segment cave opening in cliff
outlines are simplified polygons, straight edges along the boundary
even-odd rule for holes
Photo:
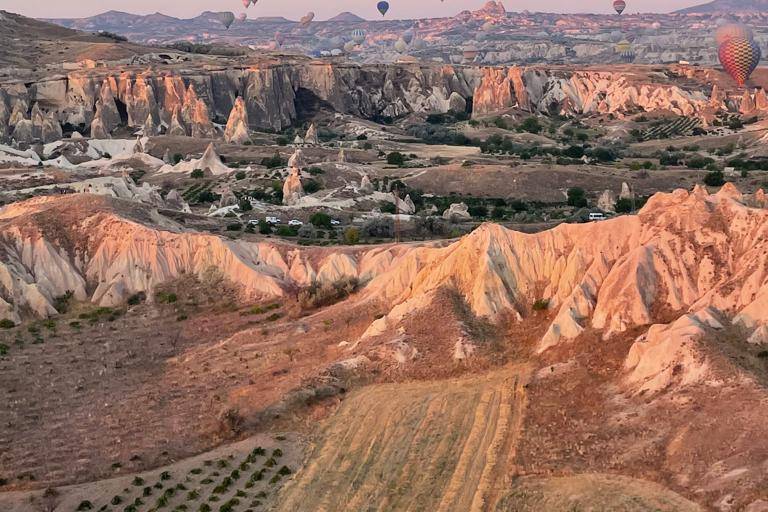
[[[471,115],[473,111],[473,96],[468,96],[466,99],[466,105],[465,112],[471,116]]]
[[[301,123],[311,121],[321,113],[335,113],[334,109],[330,104],[323,100],[310,90],[303,88],[299,88],[296,90],[294,103],[297,117],[297,122]]]

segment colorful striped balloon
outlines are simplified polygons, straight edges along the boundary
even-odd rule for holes
[[[741,87],[743,87],[748,78],[757,67],[761,57],[761,51],[758,45],[753,41],[745,39],[737,39],[733,38],[725,41],[719,48],[719,59],[724,69],[736,82]]]
[[[616,12],[620,15],[624,11],[626,7],[626,3],[625,0],[616,0],[613,2],[613,6]]]

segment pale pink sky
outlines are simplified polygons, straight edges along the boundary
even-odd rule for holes
[[[88,16],[112,9],[143,14],[158,12],[179,17],[193,17],[205,10],[219,11],[228,10],[239,12],[243,10],[241,0],[57,0],[0,0],[0,9],[35,17],[51,18]],[[351,11],[361,16],[372,19],[380,17],[375,7],[376,0],[261,0],[249,9],[249,17],[266,16],[284,16],[296,20],[309,10],[315,11],[318,19],[325,19],[344,11]],[[403,18],[436,17],[453,15],[464,9],[475,9],[485,4],[484,0],[390,0],[391,9],[387,18]],[[504,4],[508,10],[520,11],[524,10],[552,12],[581,12],[612,13],[611,0],[583,0],[579,2],[560,0],[507,0]],[[638,12],[665,12],[707,1],[701,0],[627,0],[627,13]]]

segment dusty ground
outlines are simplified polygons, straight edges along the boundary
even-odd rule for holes
[[[313,447],[306,465],[281,498],[278,510],[290,511],[425,510],[451,511],[476,509],[486,500],[492,500],[511,468],[525,398],[522,387],[530,370],[523,366],[507,368],[481,377],[405,384],[375,385],[357,391],[344,402],[339,411],[324,423],[320,439]]]
[[[500,500],[495,509],[498,512],[574,511],[615,512],[697,512],[703,510],[699,506],[664,488],[651,482],[610,475],[592,474],[584,474],[571,477],[545,478],[522,478],[514,482],[513,490],[509,492]]]
[[[302,441],[294,435],[282,434],[260,435],[213,450],[202,455],[170,464],[147,472],[132,474],[121,467],[113,467],[115,477],[108,480],[59,488],[54,491],[12,492],[0,494],[0,509],[6,512],[25,512],[43,510],[50,512],[68,512],[78,510],[116,510],[146,510],[150,508],[176,510],[199,510],[204,503],[216,510],[228,503],[232,503],[235,510],[258,509],[272,506],[280,489],[301,462],[304,446]]]

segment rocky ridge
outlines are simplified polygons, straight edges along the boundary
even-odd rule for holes
[[[369,248],[295,249],[271,242],[250,243],[185,231],[167,219],[158,227],[158,216],[114,200],[87,195],[34,199],[1,209],[0,315],[15,320],[30,312],[43,316],[54,314],[54,298],[71,291],[77,299],[116,306],[133,293],[149,290],[184,273],[201,276],[214,271],[239,285],[244,298],[279,298],[295,287],[355,278],[365,285],[353,300],[385,305],[388,313],[371,324],[362,339],[372,339],[398,329],[407,317],[428,307],[443,288],[456,290],[474,314],[494,322],[518,322],[532,314],[534,302],[545,302],[553,318],[537,349],[541,352],[579,337],[587,328],[599,330],[606,339],[642,326],[652,326],[637,342],[627,364],[636,389],[659,390],[682,375],[684,382],[698,382],[706,376],[706,367],[693,353],[693,344],[668,341],[700,336],[719,325],[740,325],[752,343],[768,343],[764,335],[768,321],[768,263],[762,257],[768,243],[768,212],[727,184],[718,194],[710,195],[703,189],[655,195],[637,216],[625,216],[610,221],[580,225],[565,225],[539,234],[522,234],[489,223],[445,248],[435,244]],[[661,311],[677,312],[679,321],[653,326]]]
[[[725,99],[719,91],[707,97],[702,88],[693,90],[629,73],[594,70],[547,69],[534,67],[492,68],[430,64],[357,65],[300,59],[282,63],[265,60],[246,65],[201,69],[172,67],[158,71],[119,68],[82,70],[32,83],[0,83],[0,135],[20,141],[44,137],[51,140],[63,126],[106,138],[118,125],[154,132],[162,126],[169,132],[200,137],[216,136],[212,123],[230,124],[225,136],[229,140],[245,140],[244,128],[281,130],[299,118],[308,98],[338,112],[368,119],[403,116],[415,112],[447,112],[472,102],[475,115],[491,114],[512,108],[533,112],[572,114],[627,114],[639,111],[665,110],[682,115],[710,116],[715,110],[758,111],[768,108],[768,103],[759,91],[744,98]],[[123,115],[118,111],[117,102],[125,106]]]

